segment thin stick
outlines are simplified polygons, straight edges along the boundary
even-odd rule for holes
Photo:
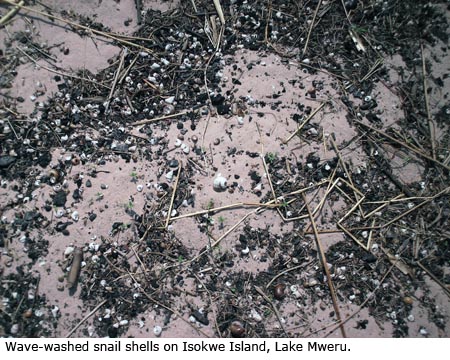
[[[94,314],[108,301],[105,299],[100,303],[90,312],[73,328],[69,332],[66,336],[66,338],[69,338],[82,324]]]
[[[225,20],[224,15],[220,1],[221,0],[213,0],[215,7],[222,25],[225,25]]]
[[[266,286],[266,289],[268,289],[273,282],[280,277],[285,274],[292,271],[305,267],[311,264],[314,261],[311,261],[305,264],[295,266],[287,269],[278,274],[272,278],[273,279],[269,281]]]
[[[41,64],[38,64],[36,60],[19,47],[16,47],[17,51],[18,50],[33,62],[35,65],[48,71],[62,76],[80,80],[80,81],[84,81],[92,83],[108,89],[109,89],[109,87],[98,82],[99,81],[92,80],[67,73],[55,70],[47,67]]]
[[[174,201],[177,188],[179,180],[182,167],[182,163],[180,160],[180,164],[179,164],[177,176],[174,186],[168,212],[166,221],[165,226],[166,230],[168,226],[170,221],[172,208],[173,206]]]
[[[302,54],[304,55],[306,52],[308,45],[311,33],[314,26],[315,21],[317,14],[322,2],[322,0],[319,0],[317,6],[313,15],[313,18],[311,23],[310,26],[303,51]]]
[[[333,305],[335,311],[336,317],[340,324],[340,329],[343,337],[346,338],[346,333],[344,327],[342,323],[342,319],[340,313],[339,307],[337,302],[337,298],[331,278],[331,274],[327,265],[327,260],[324,253],[314,218],[307,203],[306,195],[302,194],[303,199],[305,203],[314,233],[322,264],[325,274],[326,274],[328,286],[332,297]]]
[[[269,303],[273,310],[275,314],[286,337],[289,337],[285,329],[280,315],[275,305],[274,304],[266,294],[264,293],[262,289],[255,285],[254,286],[255,290],[263,297],[265,301]]]
[[[450,290],[432,273],[424,266],[422,265],[420,261],[417,261],[416,264],[430,276],[444,291],[446,294],[446,295],[450,297]]]
[[[423,83],[424,93],[426,110],[427,114],[428,125],[430,134],[430,139],[432,151],[432,155],[433,159],[436,159],[435,136],[435,128],[434,123],[432,119],[430,109],[428,95],[427,90],[427,86],[426,75],[427,77],[426,69],[426,65],[425,61],[423,44],[421,42],[421,51],[422,63]]]
[[[410,146],[403,142],[396,139],[382,131],[375,128],[360,121],[356,119],[353,119],[353,121],[373,131],[406,148],[420,156],[428,160],[433,162],[438,165],[448,170],[450,170],[450,166],[444,164],[438,161],[432,157]]]
[[[305,119],[296,131],[292,134],[285,140],[282,142],[285,144],[287,144],[306,124],[311,118],[325,106],[326,102],[323,102]]]
[[[22,0],[20,2],[7,13],[2,17],[0,19],[0,26],[6,25],[9,20],[19,11],[20,7],[24,5],[24,1]]]
[[[251,215],[257,212],[255,210],[248,213],[243,217],[225,233],[221,236],[212,244],[210,246],[211,249],[215,247],[217,245],[227,236],[232,232],[246,219]],[[207,248],[199,253],[193,258],[187,261],[187,263],[191,263],[195,261],[203,255],[209,250]]]
[[[225,210],[238,207],[266,207],[273,208],[282,206],[282,204],[273,204],[273,200],[272,203],[267,203],[263,204],[263,203],[240,202],[222,206],[210,209],[204,210],[177,216],[171,218],[171,221],[178,220],[184,218],[196,216],[206,214],[223,210]]]
[[[156,118],[150,119],[146,119],[135,122],[130,125],[136,126],[137,125],[142,125],[158,121],[172,118],[183,115],[189,112],[189,110],[186,110],[181,112],[167,115]]]
[[[106,101],[105,110],[105,114],[108,113],[110,102],[114,94],[115,89],[123,66],[125,57],[127,53],[128,52],[126,48],[124,48],[121,53],[120,61],[118,67],[116,71],[110,92],[108,97]]]
[[[361,304],[357,310],[350,315],[345,318],[347,319],[344,320],[328,332],[324,337],[327,337],[331,334],[339,327],[345,324],[346,323],[361,311],[368,302],[374,295],[376,291],[380,288],[386,278],[390,273],[395,266],[396,265],[391,265],[391,267],[387,270],[385,274],[377,286],[367,297]]]
[[[120,42],[124,44],[144,50],[150,53],[153,53],[152,50],[137,44],[121,39],[120,40],[120,35],[112,33],[108,33],[85,26],[60,17],[46,13],[45,12],[15,3],[9,0],[1,0],[11,5],[17,6],[24,10],[26,10],[49,18],[50,19],[57,20],[73,26],[76,28],[80,28],[95,34],[101,36]]]

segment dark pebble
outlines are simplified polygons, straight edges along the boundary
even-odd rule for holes
[[[58,207],[64,207],[67,200],[67,194],[63,191],[58,191],[53,197],[53,204]]]
[[[278,284],[274,287],[273,294],[274,292],[274,297],[278,300],[282,300],[285,296],[286,295],[285,292],[286,286],[283,284]]]
[[[178,122],[177,125],[177,129],[181,130],[182,129],[184,128],[184,124],[182,122]]]
[[[12,157],[12,156],[7,155],[5,156],[1,156],[0,159],[0,168],[4,168],[9,166],[10,165],[14,162],[16,161],[16,157]]]
[[[58,232],[62,232],[70,225],[74,223],[70,222],[58,222],[55,227],[55,230]]]
[[[79,190],[80,189],[75,189],[73,192],[72,196],[74,200],[78,200],[82,198],[81,194]]]
[[[179,165],[179,161],[175,159],[171,159],[173,160],[170,160],[168,166],[169,164],[169,167],[173,168],[177,168]]]
[[[85,186],[86,184],[86,188],[87,186],[88,188],[92,187],[92,183],[89,178],[86,182]]]
[[[128,146],[127,144],[118,144],[116,148],[114,150],[121,152],[128,152],[129,147]]]
[[[209,325],[209,321],[205,315],[201,313],[197,310],[193,312],[192,315],[195,319],[204,325]]]

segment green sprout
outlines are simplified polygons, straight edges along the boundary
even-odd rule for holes
[[[221,231],[224,227],[225,218],[223,216],[219,216],[218,218],[219,224],[219,228]]]
[[[266,159],[268,163],[273,163],[277,157],[277,154],[275,153],[270,152],[266,154]]]
[[[129,200],[127,204],[126,203],[126,207],[128,210],[132,210],[134,208],[134,204],[132,200]]]
[[[132,171],[130,175],[131,177],[131,182],[136,183],[138,179],[138,175],[137,172],[133,171]]]
[[[214,208],[215,206],[214,200],[212,199],[210,199],[207,205],[207,210],[210,210]]]

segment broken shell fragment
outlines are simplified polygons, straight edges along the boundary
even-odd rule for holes
[[[190,151],[190,147],[184,143],[181,146],[182,151],[186,154],[188,154]]]
[[[227,181],[224,177],[219,174],[218,175],[214,180],[213,185],[213,189],[218,192],[221,192],[227,189]]]
[[[78,211],[73,211],[75,212],[72,212],[71,216],[72,220],[74,220],[76,223],[79,219],[79,215]]]

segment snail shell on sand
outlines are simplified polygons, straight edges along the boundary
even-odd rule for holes
[[[245,333],[245,329],[243,325],[238,321],[233,321],[230,325],[229,327],[231,335],[236,338],[238,338],[243,337]]]
[[[227,180],[220,174],[218,174],[213,183],[213,189],[218,192],[219,192],[223,191],[227,189]]]

